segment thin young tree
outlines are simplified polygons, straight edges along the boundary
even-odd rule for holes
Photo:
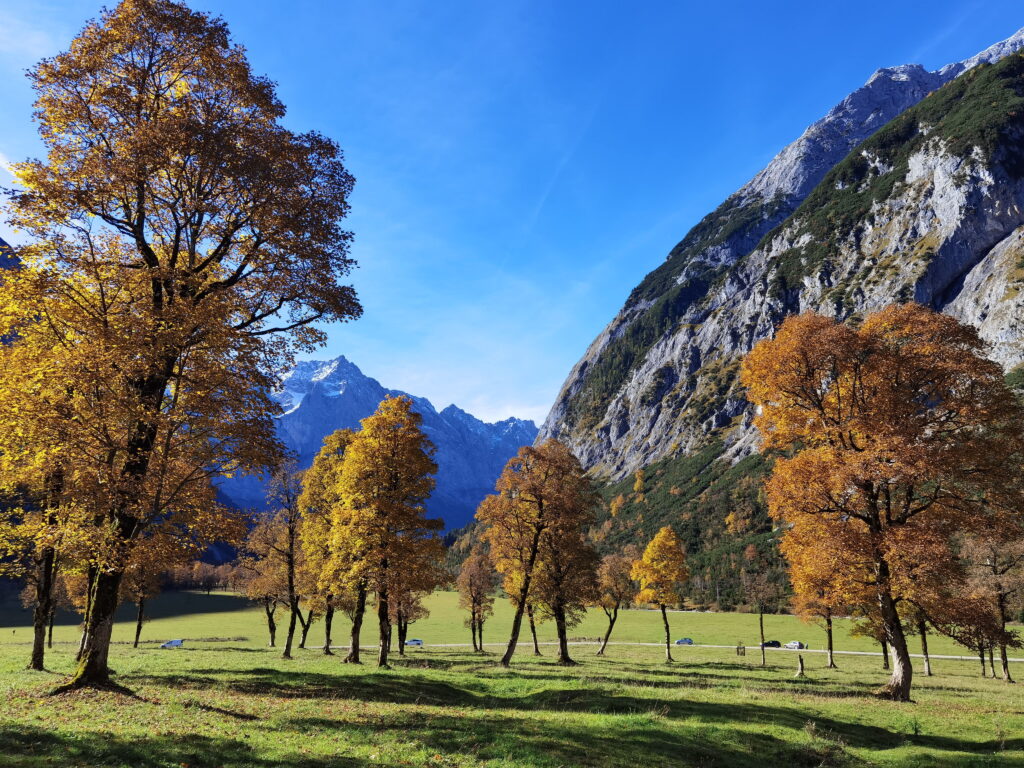
[[[811,546],[817,555],[843,565],[840,581],[859,596],[868,584],[893,657],[892,676],[880,695],[899,701],[909,701],[913,674],[901,612],[906,602],[932,606],[937,578],[918,579],[919,571],[955,571],[956,538],[1001,527],[1000,520],[1015,520],[1024,504],[1019,470],[1024,451],[1021,428],[1024,411],[1005,383],[1001,367],[983,357],[984,346],[974,329],[916,304],[890,307],[868,317],[856,329],[812,313],[787,318],[773,339],[760,343],[743,362],[742,380],[759,411],[755,422],[762,436],[763,450],[788,452],[776,461],[766,489],[770,514],[785,527],[781,547],[788,559],[798,547]]]
[[[969,539],[965,544],[963,552],[971,579],[970,584],[975,594],[987,599],[991,604],[998,623],[998,645],[1000,656],[1002,679],[1008,683],[1013,683],[1009,665],[1008,647],[1020,647],[1020,637],[1008,628],[1012,609],[1024,596],[1024,537],[1017,531],[1003,529],[995,536]]]
[[[639,583],[640,589],[636,597],[639,602],[652,603],[658,606],[663,620],[665,635],[666,662],[670,663],[674,661],[671,652],[671,635],[667,612],[667,605],[680,603],[681,599],[680,589],[689,578],[685,549],[671,526],[664,526],[648,544],[642,556],[633,563],[630,576],[635,581]]]
[[[473,651],[484,652],[483,629],[487,617],[493,613],[494,593],[498,583],[498,576],[482,543],[476,543],[461,567],[456,583],[460,596],[459,605],[470,612],[468,621],[471,631]]]
[[[282,595],[288,610],[288,624],[282,658],[291,659],[296,627],[301,618],[301,585],[309,580],[304,574],[304,564],[299,539],[301,519],[298,503],[301,487],[298,475],[291,468],[285,467],[274,473],[268,493],[268,500],[272,506],[272,511],[257,522],[246,540],[245,553],[256,562],[250,566],[258,571],[266,584],[263,588],[270,594]]]
[[[607,617],[608,625],[596,655],[603,657],[620,611],[623,605],[627,605],[636,597],[637,587],[631,576],[632,563],[637,559],[635,551],[604,555],[600,563],[597,573],[598,592],[596,602]]]
[[[339,283],[353,265],[347,253],[350,236],[340,228],[352,184],[335,143],[315,133],[295,134],[280,123],[284,110],[269,80],[252,74],[242,48],[232,43],[225,22],[171,0],[124,0],[85,27],[67,51],[41,62],[29,72],[45,159],[15,165],[18,190],[9,198],[9,221],[32,239],[19,253],[20,265],[0,284],[0,335],[13,340],[8,348],[48,348],[35,367],[47,370],[57,396],[33,396],[21,418],[26,422],[65,420],[71,433],[66,482],[111,540],[97,558],[82,658],[69,686],[108,685],[110,634],[128,552],[147,526],[186,495],[211,497],[210,477],[237,469],[256,471],[279,460],[272,416],[277,408],[269,398],[276,372],[325,336],[310,324],[352,318],[361,311],[351,288]],[[34,453],[46,453],[53,445],[37,445]]]

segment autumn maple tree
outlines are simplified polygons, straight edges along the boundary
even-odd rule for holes
[[[483,545],[477,542],[461,567],[455,583],[460,596],[459,605],[471,613],[468,621],[471,631],[473,651],[483,652],[483,628],[488,617],[493,611],[494,599],[494,591],[498,583],[498,576]]]
[[[1022,408],[1004,382],[1002,368],[983,357],[984,347],[974,329],[916,304],[889,307],[864,319],[858,328],[811,313],[787,318],[773,339],[760,343],[743,362],[742,379],[759,410],[756,421],[765,450],[781,452],[766,487],[770,513],[784,528],[781,547],[793,569],[820,557],[837,566],[834,598],[854,607],[867,595],[893,656],[892,677],[881,694],[903,702],[910,699],[912,671],[903,620],[909,604],[936,611],[941,607],[943,588],[963,570],[957,561],[956,538],[1001,529],[1018,518],[1024,503],[1019,469],[1024,451],[1021,434]],[[804,582],[796,573],[794,586]]]
[[[361,311],[351,288],[338,282],[350,271],[349,234],[340,228],[352,182],[335,143],[316,133],[294,133],[281,125],[284,109],[269,80],[252,74],[242,48],[232,43],[225,22],[171,0],[124,0],[85,27],[68,50],[29,70],[45,158],[14,165],[18,189],[9,196],[8,219],[31,239],[19,252],[21,268],[9,272],[0,288],[0,335],[9,338],[12,357],[20,346],[39,351],[21,367],[44,372],[48,385],[31,394],[18,416],[28,437],[53,435],[58,421],[70,432],[63,444],[25,440],[16,454],[30,464],[41,454],[57,454],[66,485],[113,539],[96,570],[84,652],[71,686],[106,684],[111,627],[128,550],[148,524],[173,507],[193,504],[192,490],[222,473],[257,469],[277,461],[279,453],[271,418],[277,408],[266,394],[295,351],[312,347],[325,337],[310,324],[352,318]]]
[[[632,565],[637,558],[633,551],[605,555],[601,560],[597,572],[597,589],[595,602],[605,614],[608,620],[608,626],[596,655],[600,656],[604,654],[617,619],[620,608],[633,600],[637,591],[636,585],[631,576]]]
[[[332,525],[340,503],[340,474],[345,451],[355,434],[351,429],[339,429],[326,437],[310,468],[302,474],[302,491],[298,501],[301,518],[301,545],[309,581],[306,591],[306,599],[323,615],[325,639],[323,651],[326,655],[332,655],[331,649],[333,618],[336,610],[354,610],[357,602],[354,594],[357,588],[345,578],[347,569],[338,569],[338,560],[332,556]],[[358,661],[359,626],[362,618],[361,611],[358,622],[354,621],[353,653]]]
[[[556,621],[560,622],[560,660],[571,663],[563,637],[580,597],[586,602],[593,580],[594,561],[582,538],[585,526],[593,519],[596,498],[592,487],[579,462],[568,448],[557,440],[550,439],[538,446],[524,446],[507,463],[496,483],[496,493],[485,498],[475,516],[485,528],[484,537],[490,547],[491,559],[503,579],[503,586],[514,606],[511,635],[500,664],[509,666],[517,645],[523,618],[528,606],[541,603]],[[564,545],[567,569],[559,574],[552,562]]]
[[[636,601],[658,605],[662,616],[665,633],[666,662],[672,662],[670,628],[667,615],[667,604],[680,602],[680,588],[689,579],[685,550],[674,530],[669,526],[662,527],[648,544],[642,556],[633,562],[630,575],[633,580],[639,583],[640,588],[636,596]]]
[[[424,504],[434,487],[437,464],[432,460],[433,447],[420,428],[422,417],[413,410],[410,397],[386,397],[374,414],[361,421],[361,429],[353,436],[345,449],[337,487],[339,502],[334,508],[331,524],[331,555],[335,560],[333,568],[362,592],[361,600],[364,606],[366,590],[376,593],[380,643],[377,665],[387,667],[392,627],[391,599],[401,597],[404,592],[430,591],[436,586],[443,556],[443,544],[437,535],[444,521],[427,518]]]

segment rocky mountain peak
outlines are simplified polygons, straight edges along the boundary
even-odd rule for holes
[[[1008,367],[1021,361],[1020,317],[1024,256],[1017,227],[1024,226],[1024,59],[1014,54],[1024,47],[1024,30],[978,55],[930,73],[918,64],[882,68],[785,148],[760,173],[695,226],[657,269],[647,275],[570,373],[537,438],[557,437],[568,443],[587,467],[614,480],[664,457],[689,455],[714,441],[731,445],[735,457],[752,447],[749,410],[736,381],[739,359],[791,312],[810,309],[843,317],[898,301],[919,300],[974,323],[993,346],[993,356]]]

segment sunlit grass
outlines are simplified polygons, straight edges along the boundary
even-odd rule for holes
[[[26,672],[28,630],[0,630],[0,690],[5,695],[0,724],[0,764],[7,766],[352,766],[375,765],[512,766],[817,766],[821,765],[1012,766],[1024,764],[1024,693],[997,680],[981,680],[976,662],[940,661],[936,678],[915,678],[914,705],[875,700],[870,693],[886,679],[876,656],[843,656],[838,671],[825,670],[822,655],[806,654],[808,679],[794,679],[795,654],[771,653],[764,669],[756,652],[740,658],[730,649],[678,648],[676,665],[665,665],[658,647],[614,646],[606,658],[596,659],[592,645],[573,648],[580,667],[556,667],[551,649],[539,660],[524,645],[511,671],[497,666],[497,646],[486,656],[430,644],[468,640],[452,594],[434,596],[432,618],[414,625],[412,634],[429,642],[387,671],[346,665],[312,647],[288,662],[266,647],[262,615],[229,595],[170,595],[154,606],[157,617],[144,630],[151,640],[185,637],[186,648],[174,651],[116,645],[111,654],[118,681],[134,695],[88,692],[52,697],[46,694],[71,669],[76,627],[61,627],[45,673]],[[675,613],[676,635],[735,644],[737,632],[756,638],[756,616]],[[638,610],[623,617],[620,640],[659,641],[660,616]],[[814,630],[789,617],[769,617],[769,626],[778,639],[812,638]],[[488,625],[489,640],[501,641],[508,615],[502,605],[498,617]],[[598,617],[593,617],[575,635],[597,634]],[[115,637],[127,641],[131,624],[123,624]],[[335,641],[343,642],[347,626],[339,621]]]

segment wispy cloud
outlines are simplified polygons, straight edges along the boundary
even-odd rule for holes
[[[0,55],[27,64],[54,53],[58,48],[55,37],[48,27],[39,23],[40,15],[20,17],[9,10],[0,10]],[[28,10],[31,6],[25,4],[24,8]]]
[[[976,2],[961,8],[953,19],[936,33],[919,45],[909,58],[911,62],[923,62],[933,50],[940,47],[943,43],[952,37],[962,28],[964,24],[977,14],[981,4]],[[952,62],[941,62],[940,66]]]

